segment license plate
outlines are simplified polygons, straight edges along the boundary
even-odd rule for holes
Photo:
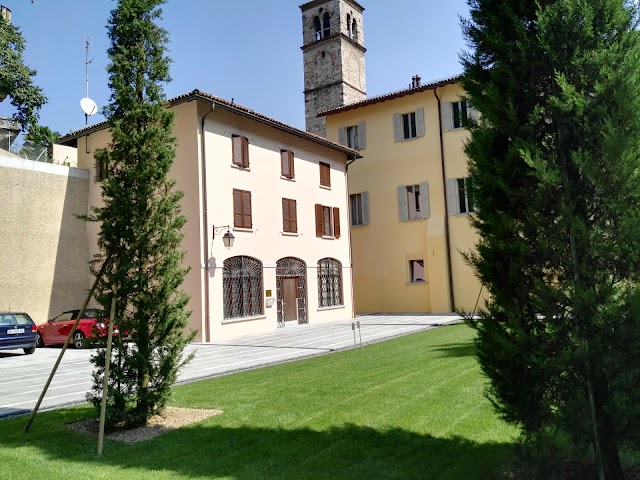
[[[22,329],[11,329],[7,330],[7,334],[11,335],[12,334],[20,334],[25,332],[25,330],[21,328]]]

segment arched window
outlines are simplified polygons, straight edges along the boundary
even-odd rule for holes
[[[224,318],[229,319],[251,317],[264,314],[263,297],[263,273],[262,262],[254,258],[246,256],[235,256],[225,260],[223,266],[223,288]]]
[[[347,22],[346,20],[347,28],[347,36],[350,38],[352,38],[351,24],[351,15],[349,14],[347,14]]]
[[[317,15],[313,19],[314,28],[315,34],[315,40],[320,40],[321,38],[321,29],[322,31],[320,19]]]
[[[329,13],[325,12],[323,16],[323,33],[322,38],[326,38],[330,36],[330,22]]]
[[[357,23],[355,19],[354,18],[352,22],[351,33],[351,37],[353,40],[357,40],[358,38]]]
[[[342,265],[340,261],[332,258],[324,258],[319,261],[317,270],[318,282],[318,295],[319,307],[326,307],[339,305],[343,305],[343,293],[342,270]]]

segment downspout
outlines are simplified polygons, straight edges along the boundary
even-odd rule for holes
[[[207,206],[208,204],[206,168],[206,156],[204,128],[206,117],[215,111],[215,103],[211,103],[211,109],[202,117],[201,124],[201,159],[202,181],[201,185],[203,212],[202,220],[203,226],[202,230],[204,270],[204,289],[205,311],[204,342],[211,342],[209,290],[209,266],[208,223],[208,211]]]
[[[353,271],[352,250],[351,228],[350,215],[350,201],[348,181],[348,167],[358,159],[354,154],[352,160],[348,161],[346,165],[345,174],[346,179],[347,209],[347,222],[348,230],[349,252],[350,275],[351,279],[350,285],[352,304],[352,318],[355,318],[356,314],[354,291],[354,275]]]
[[[448,204],[446,178],[445,161],[445,156],[443,138],[441,110],[441,102],[437,92],[437,87],[433,89],[436,100],[437,98],[438,112],[439,135],[441,163],[442,177],[442,181],[444,196],[444,202],[445,210],[444,215],[446,256],[447,264],[447,271],[449,290],[450,311],[455,312],[455,301],[453,285],[451,250],[449,218],[447,205]]]

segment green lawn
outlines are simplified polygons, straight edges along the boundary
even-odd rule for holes
[[[22,433],[26,418],[0,421],[0,478],[5,479],[116,479],[203,478],[296,480],[301,479],[494,479],[513,455],[512,446],[518,431],[496,418],[488,401],[482,395],[484,380],[473,355],[472,330],[462,324],[428,331],[365,347],[185,385],[174,389],[173,406],[223,409],[223,414],[132,446],[107,439],[103,457],[95,456],[95,438],[65,429],[62,425],[92,416],[94,410],[87,406],[39,414],[29,434]]]

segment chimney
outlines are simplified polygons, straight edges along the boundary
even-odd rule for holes
[[[421,77],[419,75],[415,75],[415,88],[417,88],[421,86]]]

